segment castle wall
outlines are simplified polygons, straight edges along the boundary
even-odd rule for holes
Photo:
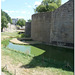
[[[31,22],[26,22],[25,29],[25,35],[29,37],[31,37]]]
[[[74,30],[73,17],[74,16],[73,13],[74,8],[73,7],[73,0],[71,0],[67,2],[54,11],[52,12],[45,12],[34,14],[32,16],[31,31],[31,36],[33,40],[35,40],[48,43],[59,45],[66,45],[70,46],[74,44],[73,43],[74,38],[73,40],[74,34],[73,36],[74,32],[73,34]]]
[[[73,37],[74,37],[73,33],[74,35],[73,31],[74,33],[74,26],[73,22],[74,24],[73,20],[74,22],[73,18],[74,14],[73,16],[73,9],[74,11],[73,6],[73,1],[69,0],[71,1],[69,1],[60,7],[56,10],[52,12],[52,24],[50,36],[51,36],[50,39],[50,43],[55,43],[59,45],[59,44],[66,45],[72,45],[74,40]]]

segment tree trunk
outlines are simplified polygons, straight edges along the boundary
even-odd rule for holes
[[[1,28],[1,32],[3,32],[3,28]]]

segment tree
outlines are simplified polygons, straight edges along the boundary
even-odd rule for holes
[[[11,18],[7,13],[2,10],[1,11],[1,16],[5,16],[7,18],[8,22],[12,23],[12,19]]]
[[[19,19],[17,22],[17,24],[21,26],[21,27],[25,26],[26,21],[23,19]]]
[[[47,12],[47,9],[45,5],[40,5],[36,8],[36,12]]]
[[[58,5],[55,3],[49,3],[48,7],[49,5],[48,10],[49,11],[53,11],[58,8]]]
[[[1,32],[3,32],[3,28],[7,28],[8,26],[7,27],[8,22],[6,17],[5,16],[1,16]]]
[[[29,19],[28,22],[31,22],[33,20]]]
[[[53,11],[59,7],[60,7],[61,3],[61,0],[44,0],[40,3],[42,4],[35,8],[37,9],[33,10],[36,12],[42,12]]]

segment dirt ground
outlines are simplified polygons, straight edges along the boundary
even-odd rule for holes
[[[1,64],[2,62],[1,67],[7,66],[7,69],[10,73],[15,74],[16,72],[16,75],[55,75],[51,72],[49,71],[51,70],[45,70],[47,69],[43,70],[38,70],[34,68],[35,69],[23,68],[19,67],[23,65],[20,63],[16,65],[12,63],[13,60],[8,56],[2,56],[2,57],[1,61],[2,59]]]

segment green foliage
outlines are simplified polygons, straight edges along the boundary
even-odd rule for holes
[[[19,38],[25,38],[25,34],[23,33],[21,34],[20,34],[16,37]]]
[[[47,10],[46,6],[44,5],[39,5],[36,9],[36,11],[41,12],[46,12]]]
[[[19,33],[21,32],[17,33],[20,35],[17,35],[17,38],[29,38],[29,36],[24,33]]]
[[[20,29],[21,26],[20,25],[16,25],[17,29]]]
[[[53,11],[58,8],[57,4],[55,3],[49,3],[48,11],[49,9],[49,11]]]
[[[7,13],[2,10],[1,11],[1,16],[5,16],[7,18],[8,22],[12,23],[12,19],[11,18]]]
[[[28,22],[31,22],[33,20],[29,19]]]
[[[22,38],[25,38],[25,34],[23,32],[21,35]]]
[[[8,26],[7,27],[8,22],[12,23],[12,20],[7,13],[1,10],[1,31],[3,31],[3,28],[7,28]]]
[[[26,21],[23,19],[19,19],[17,22],[17,24],[21,26],[21,27],[24,26],[25,26]]]
[[[61,3],[61,0],[44,0],[40,3],[42,4],[37,7],[35,7],[37,8],[33,10],[36,12],[42,12],[53,11],[59,7],[60,7]]]
[[[22,27],[20,25],[16,25],[18,27]]]
[[[17,34],[17,38],[24,38],[27,37],[25,38],[29,37],[29,36],[23,33],[22,33],[18,35]]]
[[[3,28],[7,27],[5,28],[9,27],[7,26],[8,22],[6,17],[5,16],[1,16],[1,31],[3,31]]]
[[[57,0],[56,3],[58,6],[59,8],[61,5],[61,0]]]
[[[10,37],[9,39],[5,39],[1,41],[1,45],[2,43],[5,48],[9,43],[9,42],[11,39]]]

